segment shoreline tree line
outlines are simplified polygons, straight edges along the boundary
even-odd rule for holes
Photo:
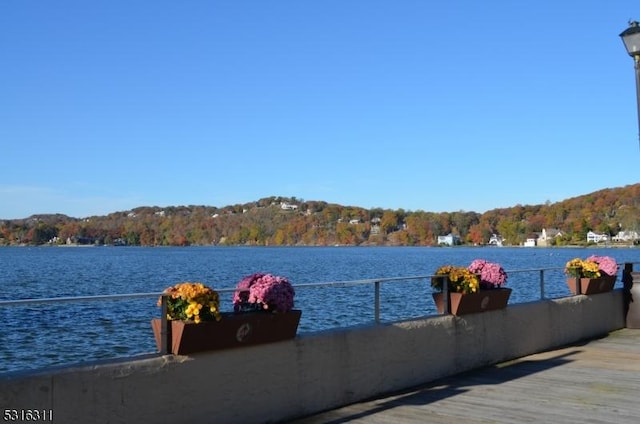
[[[591,231],[613,237],[621,231],[640,231],[640,183],[619,188],[606,189],[554,203],[547,202],[539,205],[517,205],[512,207],[495,209],[482,213],[462,211],[442,212],[411,211],[347,206],[319,201],[306,201],[292,197],[271,196],[252,202],[221,207],[207,206],[145,206],[101,216],[75,218],[60,214],[41,214],[22,219],[0,220],[0,245],[94,244],[142,246],[236,245],[259,246],[317,246],[340,245],[437,246],[438,236],[454,234],[466,245],[486,245],[493,234],[499,235],[507,246],[517,246],[544,229],[555,229],[561,231],[561,236],[552,240],[552,245],[586,245],[586,234]]]

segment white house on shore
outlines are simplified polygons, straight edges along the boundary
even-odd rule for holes
[[[438,237],[437,241],[438,245],[447,245],[451,246],[460,244],[460,237],[451,233],[445,236],[438,236]]]
[[[589,231],[586,238],[587,242],[595,242],[593,243],[605,242],[609,240],[609,236],[605,234],[599,234],[592,232],[594,231]]]
[[[496,234],[492,234],[492,235],[489,240],[488,244],[490,245],[499,246],[503,246],[503,241],[504,241],[502,237]]]
[[[617,235],[612,237],[613,242],[632,242],[636,241],[640,239],[640,235],[635,231],[620,231]]]

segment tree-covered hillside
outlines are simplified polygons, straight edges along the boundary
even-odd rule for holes
[[[421,211],[392,210],[377,208],[372,209],[273,196],[249,203],[220,207],[204,206],[139,207],[132,210],[80,219],[61,215],[35,215],[25,219],[0,221],[0,245],[88,244],[163,246],[210,245],[248,245],[265,246],[294,245],[394,245],[428,246],[437,245],[438,235],[456,234],[465,245],[486,245],[493,234],[501,235],[505,245],[521,245],[524,241],[545,229],[561,230],[562,236],[553,240],[553,244],[585,244],[587,231],[592,231],[613,236],[622,230],[640,232],[640,183],[619,188],[606,189],[559,202],[540,205],[519,205],[480,213],[463,211],[438,213]]]

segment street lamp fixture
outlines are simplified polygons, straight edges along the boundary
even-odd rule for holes
[[[620,34],[623,42],[628,53],[634,60],[636,83],[637,111],[638,115],[639,140],[640,142],[640,24],[636,21],[629,21],[629,27]]]

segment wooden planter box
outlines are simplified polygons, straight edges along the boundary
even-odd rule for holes
[[[591,295],[610,291],[613,289],[617,276],[604,276],[597,278],[579,278],[580,286],[580,294]],[[571,277],[566,279],[566,283],[573,295],[578,294],[577,287],[577,278]]]
[[[227,349],[280,341],[294,338],[296,334],[301,315],[301,310],[293,310],[286,313],[243,312],[239,313],[223,313],[220,321],[195,323],[175,320],[168,322],[168,337],[171,341],[170,353],[181,355],[210,350]],[[151,323],[158,350],[161,350],[161,319],[153,319]]]
[[[470,293],[466,294],[454,292],[450,292],[450,303],[449,310],[452,315],[460,315],[483,312],[485,311],[502,309],[507,306],[512,289],[508,288],[498,288],[489,290],[481,290],[476,293]],[[438,312],[442,314],[444,311],[444,297],[443,293],[432,293]]]

